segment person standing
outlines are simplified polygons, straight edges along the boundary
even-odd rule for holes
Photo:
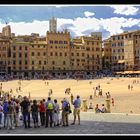
[[[114,98],[112,98],[112,106],[114,106]]]
[[[0,101],[0,129],[2,124],[2,120],[3,110],[2,103]]]
[[[76,116],[78,116],[78,123],[80,126],[80,114],[81,102],[80,97],[81,96],[77,95],[77,99],[73,102],[74,107],[74,111],[73,116],[74,114],[74,120],[72,124],[73,125],[74,125],[76,120]]]
[[[74,97],[72,93],[71,95],[71,103],[73,103],[73,102]]]
[[[39,109],[40,115],[40,121],[42,126],[45,125],[45,106],[43,101],[40,101]]]
[[[49,119],[50,121],[50,127],[52,127],[53,119],[53,118],[54,104],[52,100],[51,101],[51,97],[48,97],[48,99],[46,103],[46,129],[48,127]]]
[[[39,107],[36,100],[33,100],[33,105],[31,107],[32,116],[34,124],[34,128],[38,128],[39,127],[38,122],[38,107]]]
[[[16,99],[14,102],[14,117],[15,127],[18,127],[19,123],[19,113],[20,105],[18,100]]]
[[[94,95],[95,98],[96,96],[96,88],[93,87]]]
[[[131,85],[131,90],[133,90],[133,85]]]
[[[4,119],[4,129],[7,125],[6,126],[7,123],[7,119],[8,107],[8,102],[9,101],[5,100],[3,106]]]
[[[128,90],[130,90],[130,85],[128,85]]]
[[[49,82],[47,82],[47,87],[49,84]]]
[[[56,98],[54,101],[54,126],[59,126],[59,115],[60,111],[59,104],[58,105]]]
[[[22,101],[20,105],[21,105],[21,110],[22,110],[24,125],[26,129],[27,127],[27,120],[28,122],[28,128],[31,128],[30,123],[30,103],[27,97],[25,96],[23,101]]]
[[[14,110],[14,108],[11,101],[8,102],[8,106],[7,119],[7,129],[14,129],[13,124]],[[9,126],[9,122],[10,120],[10,124]]]
[[[63,126],[68,126],[69,125],[68,121],[68,117],[70,109],[70,105],[68,101],[64,98],[63,102],[62,103],[62,120]]]

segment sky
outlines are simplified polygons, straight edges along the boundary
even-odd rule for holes
[[[42,36],[45,36],[47,31],[49,30],[49,21],[53,16],[57,18],[57,30],[60,31],[67,29],[71,32],[71,37],[76,37],[84,35],[90,36],[91,32],[102,32],[103,38],[104,39],[105,39],[112,35],[121,33],[124,31],[136,30],[140,29],[140,6],[138,5],[99,5],[78,5],[27,5],[17,5],[13,6],[3,5],[5,6],[0,5],[0,31],[1,33],[3,27],[6,26],[6,21],[11,27],[12,33],[14,33],[17,35],[28,35],[32,33],[39,33],[41,37]]]

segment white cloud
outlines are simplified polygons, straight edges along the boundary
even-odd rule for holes
[[[140,25],[140,19],[136,19],[130,18],[128,19],[123,17],[119,18],[117,17],[114,17],[106,19],[101,19],[101,24],[105,30],[110,32],[110,35],[121,33],[123,32],[123,29],[121,28],[128,27],[126,28],[131,28],[132,26],[136,26]]]
[[[89,34],[90,30],[92,32],[96,31],[99,32],[105,31],[109,32],[110,35],[117,34],[123,32],[123,28],[130,28],[130,30],[132,26],[136,26],[140,27],[140,19],[127,18],[121,17],[122,18],[117,17],[107,18],[103,18],[99,19],[94,17],[78,17],[74,19],[57,18],[57,21],[58,29],[63,29],[63,27],[67,27],[67,29],[73,31],[76,36],[80,36]],[[41,21],[35,20],[32,22],[18,22],[16,23],[12,21],[8,24],[11,25],[11,31],[17,35],[28,35],[32,33],[38,33],[41,35],[46,35],[46,33],[49,29],[49,21]],[[2,30],[2,26],[3,27],[6,25],[1,22],[0,25],[0,30]],[[69,26],[64,26],[66,25],[71,25]]]
[[[32,33],[39,33],[41,35],[46,35],[46,31],[49,30],[49,21],[41,21],[35,20],[32,22],[20,22],[14,23],[16,22],[10,22],[9,24],[11,27],[12,33],[15,33],[17,35],[28,35]],[[2,31],[2,27],[6,26],[4,25],[6,24],[0,24],[0,28]]]
[[[95,13],[87,11],[85,11],[84,14],[86,17],[94,16],[95,14]]]
[[[117,5],[112,5],[114,6],[109,6],[114,9],[114,13],[122,15],[127,15],[125,16],[132,15],[136,15],[139,9],[131,5],[131,6]]]
[[[87,31],[85,30],[90,30],[95,31],[99,30],[101,26],[100,27],[99,20],[95,18],[89,18],[91,17],[87,18],[83,17],[84,18],[79,17],[73,20],[71,19],[58,19],[58,26],[61,26],[63,24],[72,24],[74,25],[68,28],[72,30],[73,30],[77,36],[85,35],[81,32]]]

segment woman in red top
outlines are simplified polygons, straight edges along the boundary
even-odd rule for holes
[[[44,101],[40,101],[39,107],[40,117],[40,121],[42,126],[45,125],[45,106],[43,102]]]

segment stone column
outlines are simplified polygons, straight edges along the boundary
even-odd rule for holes
[[[87,100],[83,100],[83,105],[82,110],[85,112],[87,112],[88,107],[87,106]]]

